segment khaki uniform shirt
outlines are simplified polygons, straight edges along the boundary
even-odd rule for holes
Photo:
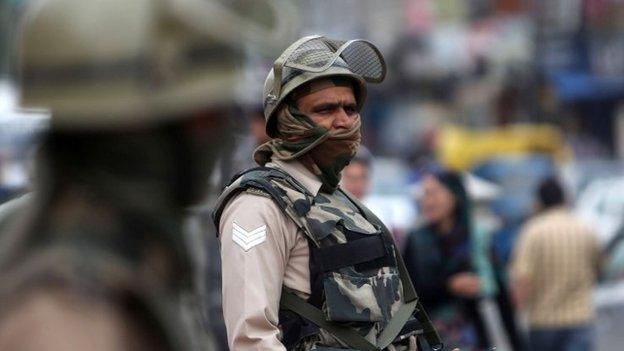
[[[231,350],[286,350],[279,340],[278,315],[282,285],[289,288],[306,298],[311,292],[309,278],[309,249],[306,237],[270,198],[243,192],[231,200],[222,213],[219,230],[221,245],[223,290],[223,311],[228,337],[228,343]],[[274,160],[266,166],[279,168],[288,173],[301,183],[312,194],[317,195],[322,182],[298,161],[287,162]]]
[[[592,294],[598,266],[599,252],[595,234],[566,208],[554,208],[530,220],[523,229],[515,249],[512,265],[512,275],[516,278],[527,278],[530,283],[530,291],[527,302],[530,327],[553,328],[574,326],[590,322],[594,315]]]

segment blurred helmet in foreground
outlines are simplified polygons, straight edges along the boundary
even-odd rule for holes
[[[276,129],[274,116],[277,109],[289,94],[299,87],[313,80],[325,77],[338,76],[347,77],[353,79],[358,109],[361,109],[366,99],[366,82],[379,83],[385,78],[386,68],[384,58],[377,48],[370,42],[358,39],[346,41],[330,39],[323,36],[314,35],[301,38],[286,49],[275,61],[273,66],[266,79],[263,91],[264,113],[266,121],[266,131],[269,136],[275,136]]]
[[[194,0],[35,0],[23,23],[20,53],[20,83],[22,90],[22,106],[50,108],[52,115],[52,129],[104,129],[157,123],[210,107],[231,104],[236,98],[237,67],[241,64],[243,43],[252,42],[261,46],[275,40],[285,28],[276,14],[267,22],[255,13],[237,11],[232,4],[237,2]],[[255,7],[263,6],[276,13],[274,1],[253,1]]]

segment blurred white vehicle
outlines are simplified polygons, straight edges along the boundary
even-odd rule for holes
[[[604,247],[613,239],[624,222],[624,178],[619,177],[617,178],[605,178],[592,181],[579,195],[576,202],[576,212],[583,218],[596,230],[600,242]]]
[[[394,235],[398,245],[401,246],[404,236],[408,230],[412,228],[417,221],[418,215],[415,199],[410,191],[409,184],[409,170],[403,161],[393,158],[376,157],[373,161],[370,188],[368,195],[362,200],[370,209],[374,213],[387,225]]]
[[[597,320],[596,329],[598,342],[596,349],[600,351],[609,351],[619,349],[624,342],[624,336],[621,332],[621,325],[624,321],[624,198],[624,177],[617,177],[613,176],[593,180],[580,192],[576,202],[576,212],[586,220],[596,231],[605,254],[602,271],[603,275],[603,280],[596,290],[595,299],[595,304],[597,311]]]

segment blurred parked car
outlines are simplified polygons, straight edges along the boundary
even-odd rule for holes
[[[581,192],[577,198],[576,205],[576,212],[597,230],[599,240],[603,247],[613,239],[623,223],[624,215],[624,178],[613,178],[598,179],[589,183],[585,189]]]
[[[577,198],[575,206],[576,212],[595,228],[604,253],[602,272],[602,280],[595,293],[595,303],[597,311],[597,351],[607,351],[619,349],[624,342],[624,336],[621,332],[621,326],[624,321],[624,177],[610,176],[589,181]]]

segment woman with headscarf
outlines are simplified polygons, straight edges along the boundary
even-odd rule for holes
[[[487,349],[490,345],[483,320],[479,313],[478,304],[480,298],[491,293],[493,289],[491,276],[492,272],[486,256],[478,254],[484,247],[471,222],[471,208],[469,199],[460,177],[456,172],[440,171],[426,174],[421,183],[422,195],[420,205],[421,212],[425,219],[426,223],[408,235],[404,255],[407,267],[423,305],[428,312],[446,345],[453,347],[459,347],[464,351]]]

